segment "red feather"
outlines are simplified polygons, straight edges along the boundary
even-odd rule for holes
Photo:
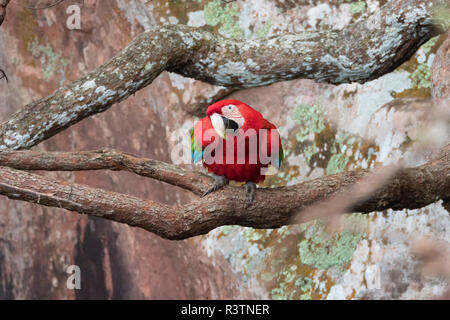
[[[264,142],[269,157],[272,156],[271,141],[272,129],[277,129],[274,125],[264,118],[260,113],[241,101],[237,100],[224,100],[215,103],[207,108],[207,117],[203,118],[197,122],[194,128],[193,140],[197,143],[201,142],[201,145],[203,150],[209,146],[211,150],[215,148],[215,159],[222,154],[223,158],[222,163],[215,162],[209,164],[204,159],[203,164],[210,172],[220,176],[225,176],[227,179],[242,182],[253,182],[258,183],[264,181],[265,177],[262,171],[263,168],[267,168],[268,164],[264,162],[261,156],[261,147]],[[235,105],[244,119],[244,123],[238,132],[238,136],[232,135],[228,135],[226,140],[222,139],[214,130],[210,117],[215,113],[222,115],[222,107],[230,105]],[[276,156],[282,158],[282,151],[281,140],[277,130],[278,144],[279,148],[275,148]],[[239,140],[241,144],[245,142],[244,154],[238,154],[238,146]],[[256,148],[249,148],[253,138],[257,140]],[[242,134],[246,134],[245,141]],[[249,161],[252,159],[257,161]]]

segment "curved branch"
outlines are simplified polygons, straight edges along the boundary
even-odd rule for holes
[[[141,158],[125,153],[114,150],[107,150],[103,150],[72,152],[19,151],[4,151],[0,152],[0,165],[22,170],[65,171],[103,170],[107,169],[116,171],[119,170],[125,170],[142,176],[151,178],[171,184],[193,192],[195,194],[200,195],[207,190],[213,179],[209,176],[200,172],[185,170],[178,166],[152,159]]]
[[[295,223],[298,212],[320,201],[326,200],[344,193],[360,181],[369,177],[371,173],[367,170],[344,172],[319,178],[288,187],[258,189],[255,196],[255,203],[248,209],[246,195],[242,188],[228,186],[222,190],[182,206],[170,206],[117,193],[59,181],[6,167],[0,167],[0,193],[11,198],[93,215],[139,227],[169,239],[182,239],[206,233],[219,226],[232,224],[260,228],[275,228],[285,225]],[[440,199],[446,200],[450,199],[450,144],[441,151],[438,158],[418,167],[399,170],[380,188],[366,199],[348,208],[348,212],[365,212],[382,211],[390,208],[394,210],[419,208],[435,202]],[[27,160],[23,160],[22,166],[41,169],[44,163],[64,169],[82,169],[84,165],[70,164],[66,154],[60,157],[54,152],[47,160],[36,160],[34,164]],[[121,168],[121,163],[117,167],[112,165],[107,155],[94,160],[88,152],[81,157],[86,161],[85,168],[90,170],[102,167]],[[188,172],[180,168],[174,181],[172,175],[159,174],[159,179],[192,190],[196,188],[182,182]],[[2,158],[5,164],[10,164],[16,159],[26,159],[22,153],[13,153]],[[154,170],[166,171],[166,163],[155,163]],[[190,172],[194,175],[198,175],[198,180],[206,182],[204,175]],[[132,163],[134,159],[128,158]],[[141,160],[147,162],[153,160]]]
[[[328,30],[313,32],[289,33],[258,40],[241,40],[227,39],[204,30],[180,25],[162,27],[141,34],[113,58],[80,80],[58,90],[47,98],[31,103],[0,126],[0,150],[29,148],[87,117],[101,112],[151,83],[162,71],[167,70],[210,83],[238,88],[261,86],[279,81],[300,78],[306,78],[334,83],[366,82],[389,72],[411,57],[418,47],[433,36],[448,29],[447,19],[433,19],[433,13],[447,9],[447,0],[400,0],[387,2],[376,15],[363,17],[355,23],[342,30]]]

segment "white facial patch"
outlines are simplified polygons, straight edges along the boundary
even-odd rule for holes
[[[219,114],[215,113],[210,116],[210,117],[212,125],[217,134],[224,139],[225,139],[225,126],[221,116]]]
[[[240,129],[243,125],[245,121],[243,117],[236,106],[231,104],[225,106],[221,109],[223,116],[236,122],[239,126]]]

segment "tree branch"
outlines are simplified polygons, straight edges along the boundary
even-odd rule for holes
[[[93,215],[139,227],[169,239],[182,239],[206,233],[215,228],[224,225],[239,225],[257,228],[275,228],[296,222],[292,219],[302,210],[316,203],[344,193],[358,182],[369,177],[371,173],[367,170],[350,171],[323,177],[287,187],[257,189],[253,206],[247,209],[247,199],[243,188],[228,186],[219,191],[185,205],[171,206],[122,194],[54,180],[34,174],[5,167],[0,167],[0,193],[11,198]],[[39,153],[18,152],[2,153],[2,165],[11,165],[25,169],[44,169],[47,165],[64,170],[91,170],[105,168],[117,170],[122,168],[176,185],[197,193],[211,180],[204,175],[177,168],[176,173],[172,175],[172,165],[145,159],[141,159],[111,151],[84,152],[78,157],[74,154],[57,152],[45,154]],[[400,170],[367,199],[348,209],[349,212],[365,212],[382,211],[390,208],[395,210],[420,208],[442,199],[450,199],[450,145],[446,145],[437,158],[419,167]],[[202,183],[196,185],[182,181],[194,177]],[[45,159],[33,159],[40,155]],[[75,159],[82,163],[73,163]],[[149,170],[145,165],[150,164]]]
[[[195,194],[200,195],[207,190],[213,180],[211,177],[200,172],[190,171],[184,169],[178,166],[156,160],[141,158],[125,153],[114,150],[96,150],[94,151],[68,152],[23,151],[4,151],[0,152],[0,165],[22,170],[65,171],[106,170],[125,170],[142,176],[151,178],[171,184],[193,192]]]
[[[418,47],[433,36],[446,30],[450,24],[447,19],[434,18],[433,13],[447,9],[447,0],[401,0],[387,2],[376,16],[364,15],[360,20],[342,30],[326,30],[314,32],[289,33],[258,40],[241,40],[227,39],[203,30],[180,25],[161,27],[141,34],[112,59],[83,78],[56,91],[52,95],[27,105],[0,126],[0,150],[29,148],[87,117],[106,110],[112,105],[121,101],[149,84],[164,70],[174,72],[213,84],[238,88],[261,86],[279,81],[300,78],[306,78],[334,83],[365,82],[387,74],[412,56]]]
[[[0,26],[1,26],[4,20],[6,13],[6,7],[10,1],[11,0],[0,0]]]

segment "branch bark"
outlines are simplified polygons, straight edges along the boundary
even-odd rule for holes
[[[351,171],[323,177],[287,187],[257,189],[255,203],[248,209],[246,194],[242,188],[231,186],[185,205],[171,206],[122,194],[54,180],[34,174],[6,167],[0,167],[0,194],[16,199],[53,207],[59,207],[85,214],[89,214],[139,227],[165,238],[178,240],[206,233],[215,228],[224,225],[239,225],[257,228],[274,228],[294,223],[293,218],[302,210],[312,205],[343,193],[360,181],[367,178],[371,173],[367,170]],[[114,151],[84,152],[80,155],[69,153],[47,153],[10,152],[2,154],[0,163],[18,168],[40,170],[44,169],[63,170],[125,169],[179,186],[198,194],[211,182],[211,178],[200,173],[190,172],[177,167],[174,173],[171,165],[147,159],[141,159]],[[349,212],[361,212],[366,213],[385,210],[390,208],[395,210],[419,208],[440,200],[450,200],[450,145],[446,145],[437,158],[419,167],[400,170],[367,199],[348,209]],[[191,184],[183,181],[191,179],[195,175],[198,183]]]
[[[104,111],[151,83],[162,71],[166,70],[214,84],[239,88],[262,86],[279,81],[300,78],[306,78],[333,83],[364,82],[377,78],[391,71],[411,57],[418,47],[433,36],[449,28],[448,19],[435,18],[434,14],[440,10],[446,10],[447,0],[400,0],[387,2],[380,10],[380,14],[372,16],[365,15],[355,23],[342,30],[329,30],[299,33],[289,33],[258,40],[241,40],[227,39],[203,30],[179,25],[162,27],[140,34],[124,49],[108,62],[81,79],[58,90],[50,96],[27,105],[0,126],[0,150],[29,148],[87,117]]]
[[[21,151],[6,151],[0,152],[0,165],[13,168],[20,170],[65,171],[108,170],[118,171],[119,170],[125,170],[141,176],[148,177],[174,185],[190,191],[195,194],[200,195],[207,190],[213,180],[211,177],[200,172],[190,171],[175,165],[151,159],[141,158],[115,150],[105,150],[70,152]]]

